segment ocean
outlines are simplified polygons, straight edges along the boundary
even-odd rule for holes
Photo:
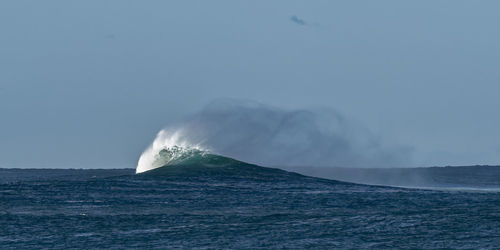
[[[101,169],[97,170],[53,169],[0,169],[0,249],[176,249],[298,249],[307,248],[328,249],[445,248],[468,249],[491,249],[500,247],[500,191],[490,174],[484,184],[477,175],[472,183],[463,181],[468,173],[499,171],[500,167],[484,167],[447,168],[449,175],[445,177],[431,168],[417,171],[427,171],[434,184],[446,179],[445,186],[428,185],[424,188],[413,187],[409,188],[379,185],[369,185],[307,176],[274,168],[266,168],[215,155],[202,155],[189,158],[136,175],[134,169]]]

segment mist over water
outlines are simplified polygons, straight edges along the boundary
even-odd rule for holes
[[[328,109],[317,109],[287,110],[269,106],[257,102],[228,99],[220,99],[209,104],[200,111],[179,122],[171,124],[161,131],[151,146],[142,155],[137,168],[146,169],[150,167],[159,151],[174,146],[193,147],[248,162],[266,166],[277,166],[282,168],[302,166],[345,167],[398,167],[411,165],[412,151],[411,147],[389,145],[385,144],[382,139],[374,135],[360,124],[335,111]]]

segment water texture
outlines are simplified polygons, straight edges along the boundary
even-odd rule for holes
[[[470,248],[494,248],[500,245],[500,193],[491,191],[410,189],[384,186],[371,186],[309,177],[277,169],[265,168],[214,155],[206,155],[197,160],[163,167],[137,175],[134,169],[96,170],[38,170],[0,169],[0,245],[1,249],[38,248],[64,249],[75,248],[208,248],[212,249],[229,248]]]

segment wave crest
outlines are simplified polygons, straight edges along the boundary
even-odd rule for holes
[[[182,130],[177,130],[173,131],[162,130],[158,134],[151,146],[146,149],[140,157],[136,170],[136,173],[141,173],[167,165],[176,164],[191,157],[204,154],[208,152],[208,150],[204,148],[199,144],[190,143],[185,137]]]

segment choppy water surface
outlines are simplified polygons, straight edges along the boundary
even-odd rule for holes
[[[159,172],[143,175],[135,175],[133,169],[115,170],[0,170],[0,245],[2,249],[17,248],[243,248],[387,248],[391,247],[414,248],[494,248],[500,246],[500,192],[407,189],[390,187],[360,185],[308,177],[276,170],[254,167],[241,171],[236,168],[208,171],[197,169],[182,171]]]

